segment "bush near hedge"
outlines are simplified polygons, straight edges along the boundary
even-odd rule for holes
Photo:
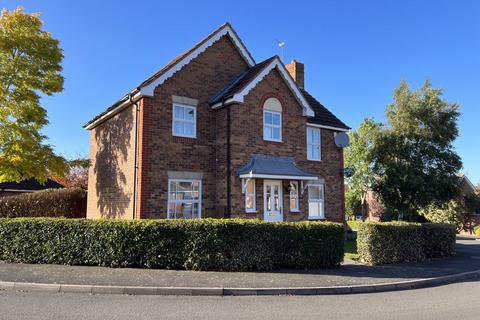
[[[325,222],[270,223],[253,220],[229,219],[171,220],[145,220],[135,221],[35,218],[25,218],[9,219],[0,219],[0,260],[12,262],[81,265],[202,270],[246,271],[253,270],[270,270],[283,268],[296,269],[330,268],[339,265],[343,258],[344,229],[341,224]]]
[[[401,222],[379,223],[368,222],[360,225],[357,234],[357,242],[358,252],[362,261],[375,265],[382,264],[422,261],[429,258],[434,258],[451,256],[455,254],[455,250],[456,230],[454,225],[437,223],[409,223]]]
[[[0,217],[55,217],[78,218],[82,218],[86,217],[86,206],[87,192],[80,188],[67,188],[65,189],[48,189],[32,193],[26,193],[13,196],[7,196],[0,198]]]

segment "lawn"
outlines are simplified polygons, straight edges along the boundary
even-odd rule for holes
[[[356,239],[353,239],[347,238],[344,244],[345,258],[356,261],[359,260],[359,256],[357,250],[357,246]]]

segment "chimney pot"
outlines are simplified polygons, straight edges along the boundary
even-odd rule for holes
[[[290,62],[290,63],[286,65],[286,68],[298,86],[303,89],[304,87],[304,64],[299,62],[294,59]]]

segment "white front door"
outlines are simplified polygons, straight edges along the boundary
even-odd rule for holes
[[[264,180],[264,220],[273,222],[278,221],[283,221],[283,210],[282,206],[283,202],[282,193],[282,180]]]

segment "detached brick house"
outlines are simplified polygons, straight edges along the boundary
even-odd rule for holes
[[[109,217],[133,219],[156,218],[239,217],[259,218],[269,221],[296,221],[310,219],[324,219],[344,222],[343,150],[334,144],[335,134],[350,129],[308,93],[304,87],[304,65],[294,60],[285,66],[277,55],[259,63],[255,61],[232,27],[228,22],[171,62],[84,126],[90,131],[90,156],[92,164],[89,174],[89,185],[87,218]]]

